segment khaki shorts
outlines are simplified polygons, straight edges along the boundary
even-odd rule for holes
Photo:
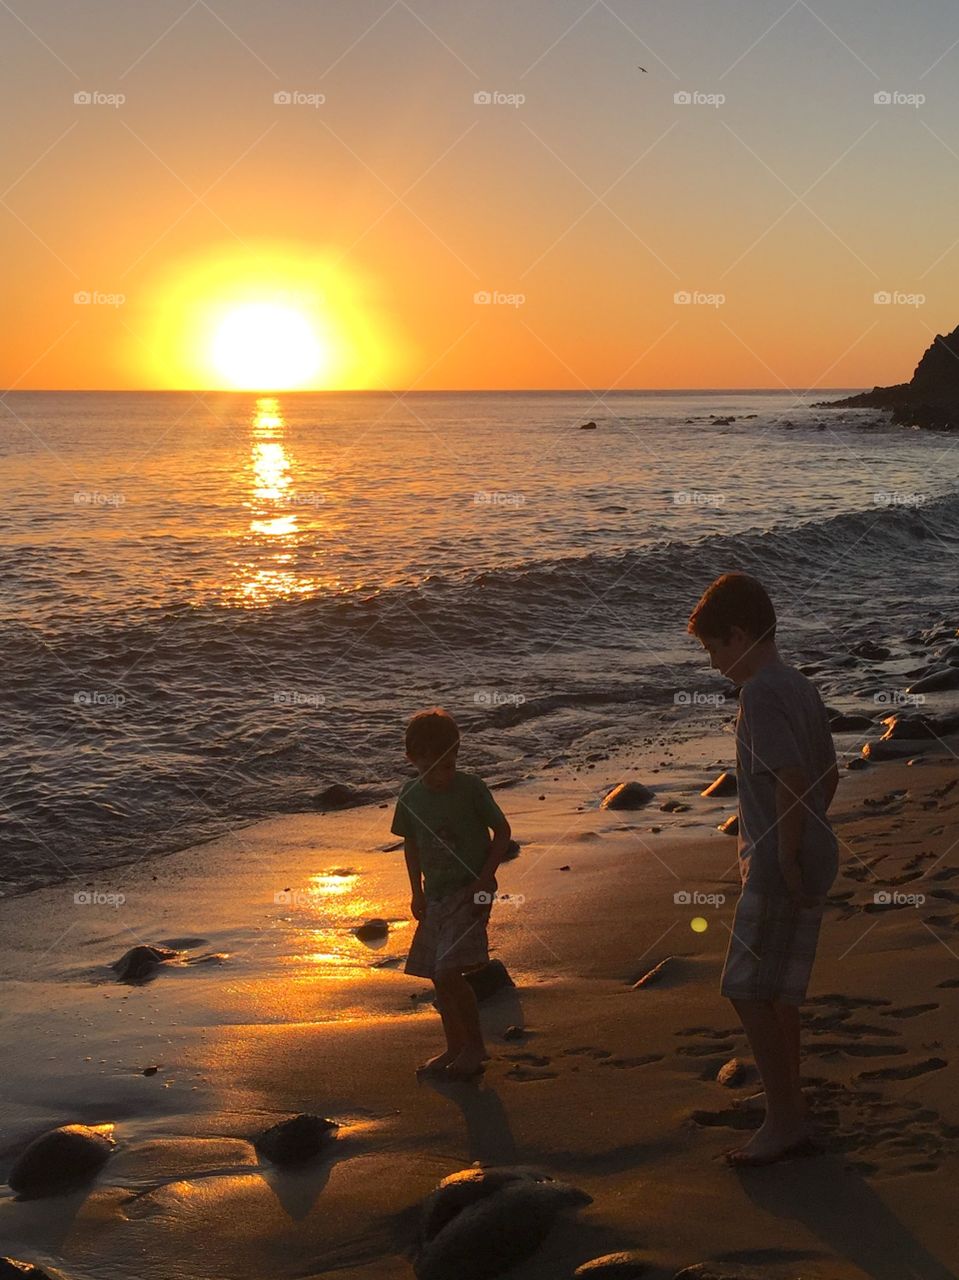
[[[484,965],[489,959],[487,929],[492,903],[475,904],[471,885],[438,899],[427,901],[425,917],[418,924],[412,939],[404,971],[412,976],[433,979],[438,970],[451,969],[459,972]]]
[[[790,898],[749,888],[747,882],[738,901],[721,979],[721,994],[731,999],[772,1000],[798,1005],[804,1002],[813,966],[823,914],[823,905],[806,908],[798,907]]]

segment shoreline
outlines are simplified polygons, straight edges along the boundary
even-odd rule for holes
[[[635,748],[578,773],[548,768],[498,791],[522,851],[503,867],[491,930],[492,955],[505,961],[516,985],[482,1005],[492,1062],[482,1087],[417,1085],[412,1067],[436,1048],[440,1032],[427,984],[402,974],[400,960],[411,932],[402,855],[389,852],[389,804],[266,819],[227,836],[127,868],[123,906],[75,906],[61,885],[0,901],[7,946],[0,967],[8,1012],[0,1152],[4,1177],[17,1150],[38,1133],[64,1122],[115,1123],[118,1147],[89,1189],[51,1201],[19,1201],[0,1190],[0,1234],[10,1255],[47,1264],[68,1278],[196,1279],[196,1232],[210,1233],[203,1276],[265,1275],[410,1276],[402,1250],[419,1202],[442,1177],[475,1161],[536,1166],[587,1191],[594,1203],[554,1231],[517,1276],[547,1280],[614,1248],[638,1249],[649,1259],[651,1280],[668,1280],[681,1267],[730,1255],[764,1264],[763,1276],[820,1280],[901,1279],[908,1263],[941,1280],[956,1266],[948,1185],[959,1164],[959,1111],[947,1071],[923,1064],[954,1061],[956,993],[938,985],[959,975],[959,892],[950,889],[957,744],[842,774],[831,816],[841,836],[842,867],[830,896],[804,1018],[804,1071],[817,1115],[834,1130],[828,1156],[737,1175],[723,1166],[721,1151],[741,1139],[741,1114],[731,1104],[756,1085],[727,1089],[714,1077],[747,1044],[717,986],[739,883],[734,840],[715,829],[737,799],[703,800],[697,793],[731,760],[732,737],[723,734],[665,748],[646,774]],[[293,1175],[260,1162],[250,1140],[276,1120],[303,1111],[329,1116],[341,1125],[329,1156]],[[164,967],[144,985],[121,984],[106,966],[138,942],[178,945],[188,963]],[[634,777],[655,788],[655,800],[636,812],[596,808],[607,782]],[[927,888],[927,905],[876,910],[869,897],[875,883]],[[379,950],[360,943],[349,929],[373,915],[390,920],[390,936]],[[672,900],[677,888],[726,897],[724,904],[687,907]],[[640,991],[630,984],[664,958],[661,980]],[[668,796],[691,804],[684,814],[659,811]],[[693,909],[709,924],[701,934],[688,927]],[[508,1025],[525,1029],[517,1042],[502,1039]]]

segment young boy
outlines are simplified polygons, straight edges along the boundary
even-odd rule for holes
[[[456,769],[460,735],[452,717],[440,707],[416,713],[406,729],[406,755],[420,776],[402,785],[390,831],[404,837],[406,862],[412,891],[411,912],[417,922],[404,972],[433,980],[447,1045],[446,1050],[422,1065],[418,1070],[451,1081],[471,1080],[482,1074],[487,1057],[475,995],[463,974],[488,962],[487,924],[497,887],[495,873],[510,843],[511,827],[483,781],[475,774]]]
[[[738,855],[742,884],[721,980],[721,993],[731,1000],[747,1034],[765,1090],[766,1120],[744,1147],[725,1153],[734,1165],[768,1164],[788,1156],[815,1153],[800,1083],[800,1014],[814,960],[826,895],[838,872],[838,842],[826,815],[838,784],[836,756],[825,707],[813,683],[779,657],[776,644],[776,615],[769,597],[758,579],[731,572],[712,582],[689,618],[688,629],[710,654],[711,666],[741,686],[736,727],[736,766],[739,801]]]

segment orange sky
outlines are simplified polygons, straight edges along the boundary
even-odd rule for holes
[[[905,379],[935,334],[955,327],[959,272],[955,225],[958,14],[935,0],[904,13],[892,0],[853,0],[840,14],[746,2],[717,22],[716,8],[681,0],[656,8],[617,3],[448,3],[253,4],[99,2],[96,21],[65,0],[33,6],[0,9],[0,37],[13,65],[0,87],[6,117],[0,226],[5,273],[0,387],[115,388],[224,385],[211,354],[217,323],[246,301],[268,299],[306,317],[324,357],[308,386],[398,388],[859,387]],[[324,97],[324,102],[275,102],[277,93]],[[876,292],[902,295],[893,304],[876,305]]]

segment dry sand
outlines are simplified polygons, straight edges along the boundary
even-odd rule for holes
[[[947,1280],[959,1265],[954,1216],[959,1154],[959,1095],[955,1087],[959,998],[959,866],[954,853],[959,771],[950,749],[843,774],[832,814],[842,839],[842,869],[830,897],[804,1019],[804,1076],[828,1154],[763,1169],[732,1171],[721,1158],[760,1117],[732,1103],[756,1090],[755,1077],[735,1089],[715,1082],[720,1065],[749,1051],[733,1010],[717,993],[738,887],[735,841],[715,828],[737,803],[697,795],[732,749],[729,737],[692,747],[654,777],[625,757],[579,773],[553,771],[496,792],[523,850],[503,868],[490,941],[518,984],[482,1007],[492,1061],[481,1086],[417,1084],[412,1069],[442,1043],[427,984],[401,973],[411,929],[402,853],[389,851],[389,807],[267,820],[224,839],[110,875],[94,886],[73,883],[1,902],[3,995],[1,1177],[28,1140],[56,1124],[113,1122],[119,1145],[94,1183],[73,1195],[28,1202],[0,1190],[0,1252],[56,1268],[72,1280],[234,1280],[238,1277],[410,1277],[405,1251],[421,1199],[442,1177],[475,1161],[534,1165],[589,1192],[594,1203],[557,1225],[541,1250],[512,1276],[556,1280],[587,1259],[619,1249],[638,1249],[656,1280],[699,1261],[725,1260],[726,1274],[817,1280]],[[295,1174],[259,1162],[250,1140],[277,1119],[305,1110],[334,1118],[342,1126],[329,1154]],[[164,966],[149,983],[120,984],[107,966],[137,942],[172,944],[203,963]],[[656,786],[657,800],[638,813],[599,811],[596,802],[607,786],[634,775]],[[390,939],[379,949],[358,942],[350,927],[372,915],[391,920]],[[925,895],[925,902],[873,910],[873,893],[881,888]],[[74,891],[88,888],[125,895],[122,906],[74,904]],[[676,903],[680,890],[726,896],[721,905]],[[657,982],[633,991],[634,979],[670,956]],[[663,814],[657,806],[670,795],[689,801],[689,813]],[[503,1040],[508,1025],[524,1028],[521,1040]]]

